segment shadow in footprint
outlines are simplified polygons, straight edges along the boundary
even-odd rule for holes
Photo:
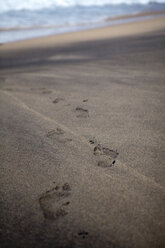
[[[45,90],[41,93],[44,94],[51,94],[53,92],[49,90]]]
[[[51,138],[53,141],[54,139],[57,140],[62,143],[71,142],[72,140],[71,138],[67,138],[63,135],[65,134],[63,130],[60,128],[56,128],[56,130],[52,130],[48,132],[46,136],[49,138]]]
[[[5,91],[13,91],[13,89],[11,88],[5,88]]]
[[[77,234],[84,239],[88,236],[88,232],[84,231],[81,231]]]
[[[54,102],[52,103],[56,104],[61,101],[64,101],[64,98],[57,98],[51,102]]]
[[[93,145],[93,144],[97,144],[97,141],[95,137],[93,137],[93,138],[89,140],[89,143]]]
[[[82,107],[76,107],[76,117],[79,118],[85,118],[89,117],[89,111],[86,109],[80,108]]]
[[[52,130],[47,133],[47,137],[50,137],[56,135],[63,135],[64,133],[64,131],[60,128],[55,129],[57,130]]]
[[[119,153],[118,152],[108,148],[104,147],[99,144],[98,145],[94,147],[94,155],[104,155],[109,156],[115,158],[117,157]]]
[[[71,193],[70,194],[71,189],[68,183],[66,183],[61,187],[57,186],[54,188],[41,195],[41,196],[39,199],[39,203],[42,211],[45,218],[51,220],[56,220],[68,214],[68,207],[70,203],[70,201],[68,201],[68,199]]]
[[[37,91],[46,90],[46,88],[30,88],[31,91]]]

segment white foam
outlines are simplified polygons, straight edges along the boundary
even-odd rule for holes
[[[20,0],[0,0],[0,13],[16,10],[32,10],[43,9],[53,7],[53,8],[58,7],[67,7],[79,5],[82,6],[102,5],[109,4],[119,4],[123,3],[130,4],[135,4],[137,3],[142,4],[146,4],[152,1],[148,0],[28,0],[24,1]],[[161,3],[165,3],[165,0],[157,0],[153,2]]]

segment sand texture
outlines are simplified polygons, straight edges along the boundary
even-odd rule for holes
[[[165,172],[164,168],[165,154],[165,51],[165,17],[156,19],[62,35],[54,36],[2,45],[0,47],[0,160],[0,219],[1,247],[22,248],[102,248],[165,248]]]

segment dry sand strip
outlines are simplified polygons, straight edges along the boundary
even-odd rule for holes
[[[67,248],[71,247],[140,248],[160,248],[165,246],[165,216],[164,212],[165,198],[164,164],[165,154],[164,130],[165,89],[164,82],[165,74],[164,70],[165,60],[165,17],[156,19],[110,27],[7,44],[0,46],[1,59],[0,94],[0,162],[0,203],[1,207],[0,216],[1,247],[46,247]]]

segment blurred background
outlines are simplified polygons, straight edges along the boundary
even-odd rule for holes
[[[148,16],[138,16],[126,18],[118,18],[118,17],[137,14],[142,12],[161,11],[165,10],[165,0],[150,1],[146,0],[28,0],[24,1],[20,0],[0,0],[0,43],[10,42],[25,39],[68,32],[108,25],[115,25],[124,22],[133,21],[134,19],[151,18]]]

